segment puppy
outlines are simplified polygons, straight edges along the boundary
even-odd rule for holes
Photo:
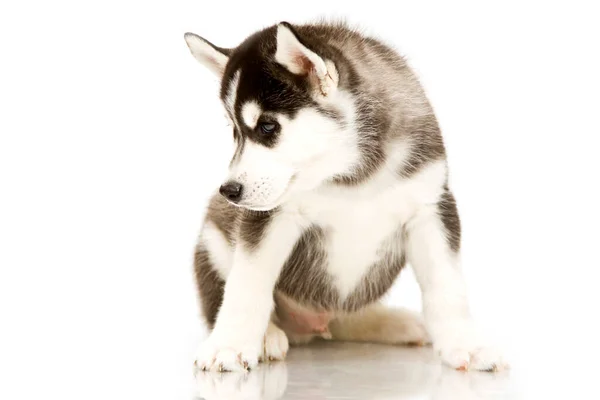
[[[290,343],[305,343],[316,337],[335,340],[382,342],[392,344],[424,344],[432,341],[443,362],[453,368],[491,371],[507,367],[500,354],[485,345],[476,334],[459,265],[461,230],[456,202],[449,185],[445,148],[434,112],[419,82],[403,58],[385,44],[341,24],[325,23],[298,25],[283,22],[252,34],[236,48],[222,48],[190,32],[184,36],[192,55],[221,78],[220,97],[231,123],[236,149],[231,159],[229,176],[211,199],[195,253],[195,269],[203,313],[212,332],[197,352],[196,363],[199,368],[233,372],[254,367],[262,360],[284,359]],[[412,266],[422,292],[424,320],[406,310],[385,308],[380,302],[407,262]]]

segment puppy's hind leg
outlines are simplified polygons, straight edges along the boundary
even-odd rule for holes
[[[353,313],[336,316],[328,326],[333,340],[391,344],[410,345],[425,345],[431,343],[429,335],[419,315],[408,310],[399,308],[390,308],[377,303]]]

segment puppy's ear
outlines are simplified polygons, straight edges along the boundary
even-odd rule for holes
[[[220,77],[223,75],[231,50],[218,47],[214,45],[205,39],[193,33],[185,33],[184,38],[192,54],[200,63],[204,65]]]
[[[338,76],[334,65],[331,61],[327,61],[304,45],[299,38],[291,24],[282,21],[277,27],[277,47],[274,59],[292,73],[297,75],[306,76],[317,84],[322,94],[326,96],[329,92],[337,86]]]

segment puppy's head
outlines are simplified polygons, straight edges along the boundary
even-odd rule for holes
[[[194,34],[188,32],[184,37],[194,57],[221,78],[220,96],[233,130],[236,149],[231,160],[229,176],[220,189],[221,194],[234,204],[253,210],[269,210],[278,206],[295,193],[314,189],[325,181],[348,171],[358,158],[356,139],[349,133],[352,129],[353,104],[349,95],[340,89],[338,68],[334,62],[332,50],[314,39],[302,38],[301,31],[284,22],[256,33],[234,49],[221,48]]]

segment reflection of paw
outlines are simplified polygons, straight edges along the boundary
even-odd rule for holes
[[[250,372],[242,373],[221,374],[213,372],[205,372],[199,371],[196,375],[196,388],[197,394],[201,399],[210,400],[275,400],[281,398],[285,391],[287,384],[287,369],[285,363],[275,363],[268,365],[263,365]]]
[[[515,388],[508,374],[478,374],[480,373],[467,374],[445,368],[442,370],[437,383],[433,389],[431,400],[475,400],[491,398],[516,398]]]
[[[262,395],[261,399],[268,400],[273,400],[281,398],[284,394],[287,387],[288,379],[288,373],[286,363],[273,363],[266,365],[262,365],[257,372],[262,373],[261,383],[262,381]]]
[[[288,339],[285,333],[273,323],[269,323],[264,339],[263,358],[264,361],[284,360],[286,356],[289,346]]]
[[[209,370],[222,372],[229,371],[243,371],[255,367],[258,363],[258,359],[260,352],[260,343],[257,347],[250,344],[239,344],[239,342],[226,340],[220,340],[211,335],[205,342],[200,345],[196,354],[196,360],[195,365],[202,370]]]

